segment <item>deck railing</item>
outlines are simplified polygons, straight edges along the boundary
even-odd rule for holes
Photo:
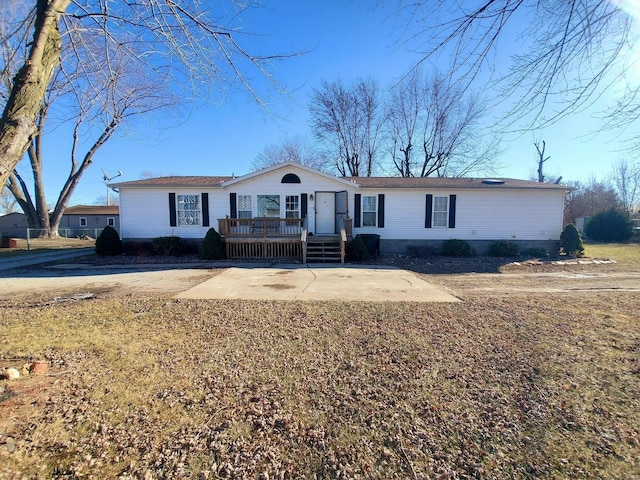
[[[307,244],[308,228],[307,217],[305,217],[302,225],[301,238],[300,236],[302,248],[302,263],[306,265],[307,251]]]
[[[339,218],[338,221],[339,230],[340,246],[341,263],[344,264],[345,262],[346,251],[347,237],[344,220],[341,218]]]
[[[259,218],[230,218],[218,219],[219,234],[228,237],[268,237],[291,236],[300,236],[303,229],[303,219],[295,218],[284,218],[263,217]]]

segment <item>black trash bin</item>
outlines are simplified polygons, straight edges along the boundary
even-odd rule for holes
[[[377,256],[380,252],[380,235],[376,234],[360,234],[361,237],[366,246],[369,253],[372,258]]]

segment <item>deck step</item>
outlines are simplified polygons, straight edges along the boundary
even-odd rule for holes
[[[336,241],[331,240],[327,241],[312,241],[307,244],[307,263],[331,263],[335,262],[339,263],[342,261],[340,251],[340,244]]]

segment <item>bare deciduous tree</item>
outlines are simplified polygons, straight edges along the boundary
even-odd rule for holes
[[[621,159],[614,163],[612,174],[612,180],[619,198],[625,211],[630,214],[636,209],[640,200],[640,164],[634,164],[625,159]]]
[[[171,93],[137,71],[131,59],[119,51],[109,51],[109,45],[102,45],[87,32],[82,39],[83,44],[63,45],[63,53],[74,51],[64,67],[75,73],[65,74],[64,70],[58,70],[48,88],[36,121],[36,135],[32,138],[27,153],[33,179],[33,196],[31,195],[26,182],[16,170],[11,176],[7,184],[25,213],[30,227],[38,229],[43,236],[55,236],[63,214],[76,187],[98,151],[128,119],[175,104],[175,100]],[[68,175],[51,212],[46,201],[43,172],[45,149],[45,130],[57,127],[61,124],[72,123],[70,139],[70,161]],[[51,113],[56,107],[68,116],[51,119]],[[81,153],[81,147],[86,144],[90,146]],[[83,59],[82,65],[73,63],[79,59]],[[10,87],[10,79],[5,79],[5,83]]]
[[[17,202],[13,195],[6,186],[0,191],[0,215],[2,215],[14,212],[17,205]]]
[[[500,78],[504,94],[513,99],[512,120],[524,120],[529,127],[541,127],[591,104],[624,73],[625,54],[634,50],[634,39],[629,35],[632,19],[623,7],[625,2],[594,0],[474,0],[453,3],[446,0],[418,0],[414,2],[402,2],[399,11],[407,23],[407,31],[415,32],[406,40],[424,52],[423,61],[441,53],[448,54],[455,59],[458,78],[473,79],[485,67],[495,71],[494,54],[499,54],[505,42],[519,42],[524,45],[524,51],[513,56],[510,71]],[[627,100],[621,107],[638,106],[638,83],[629,85]],[[546,108],[553,102],[553,109]]]
[[[538,167],[537,168],[537,182],[542,183],[546,180],[543,172],[544,163],[550,159],[550,156],[545,156],[546,143],[543,139],[541,142],[538,140],[534,140],[534,145],[536,149],[538,157],[537,163]]]
[[[578,217],[589,216],[593,216],[603,211],[620,206],[620,200],[615,191],[610,185],[592,179],[586,184],[582,184],[578,182],[569,185],[575,188],[569,194],[565,202],[564,219],[564,224],[575,223]]]
[[[323,81],[320,89],[314,89],[310,105],[312,130],[316,138],[324,144],[335,161],[335,167],[342,176],[371,176],[376,166],[381,124],[381,108],[380,93],[377,81],[370,79],[359,79],[346,88],[340,80],[332,82]]]
[[[320,170],[327,170],[330,166],[330,161],[310,143],[308,139],[299,135],[285,137],[278,143],[271,144],[267,145],[261,153],[259,153],[253,163],[253,169],[256,170],[264,168],[284,162],[294,162]]]
[[[415,69],[400,82],[392,87],[387,106],[386,120],[388,143],[394,167],[401,176],[463,176],[475,172],[493,172],[498,168],[497,159],[499,141],[496,136],[483,134],[482,121],[486,112],[479,97],[466,94],[462,88],[453,84],[444,76],[436,72],[427,80],[419,69]]]
[[[230,0],[224,6],[216,2],[215,11],[206,10],[207,3],[170,0],[150,0],[143,2],[117,2],[78,0],[32,0],[30,4],[8,0],[18,14],[2,33],[2,43],[8,38],[20,45],[10,63],[4,63],[1,67],[13,81],[7,93],[0,124],[0,186],[4,185],[38,133],[38,118],[52,80],[61,67],[63,73],[72,72],[64,66],[75,54],[76,60],[71,62],[82,73],[90,57],[83,45],[88,31],[101,41],[105,51],[114,52],[136,64],[136,69],[162,84],[170,83],[175,90],[180,85],[196,92],[203,88],[209,92],[240,88],[262,104],[262,99],[254,83],[249,82],[250,72],[256,72],[273,87],[279,88],[270,73],[270,63],[280,55],[261,55],[250,52],[241,45],[239,38],[247,33],[239,32],[239,10],[252,6],[253,2],[242,3]],[[72,46],[63,57],[63,44]]]

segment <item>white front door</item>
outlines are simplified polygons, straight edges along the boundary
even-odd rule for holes
[[[332,192],[316,192],[315,199],[315,217],[316,235],[329,234],[335,234],[335,194]]]

